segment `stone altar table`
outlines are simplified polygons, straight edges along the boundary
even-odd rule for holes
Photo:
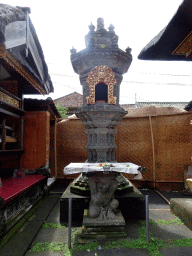
[[[135,174],[135,179],[142,179],[142,173],[141,175],[142,167],[132,163],[126,162],[128,163],[105,163],[107,164],[99,163],[71,163],[67,166],[64,168],[64,172],[62,172],[66,175],[78,173],[100,172],[106,173],[107,175],[107,172],[120,172],[130,174]]]
[[[122,172],[131,174],[135,174],[136,178],[142,178],[142,173],[141,175],[142,168],[136,164],[130,163],[72,163],[64,168],[64,174],[67,175],[77,173],[86,173],[84,177],[87,181],[88,185],[90,189],[91,198],[89,202],[85,208],[88,208],[84,214],[83,223],[84,229],[81,238],[87,239],[101,237],[110,238],[119,236],[120,237],[125,237],[126,233],[124,229],[125,227],[125,221],[121,212],[118,208],[119,202],[115,197],[114,193],[119,185],[119,183],[123,183],[123,186],[126,187],[128,182],[129,188],[131,187],[131,191],[133,190],[133,186],[130,186],[128,181],[122,176]],[[70,192],[75,193],[77,192],[71,189],[79,182],[75,180],[70,188]]]
[[[89,205],[89,217],[93,219],[115,219],[116,217],[115,212],[119,205],[118,200],[114,198],[114,194],[118,186],[122,185],[125,189],[129,184],[128,180],[121,174],[122,172],[131,174],[135,174],[136,178],[141,180],[142,176],[141,171],[142,167],[132,163],[91,163],[85,162],[87,163],[71,163],[64,168],[64,174],[67,175],[77,173],[86,173],[86,175],[80,177],[79,181],[73,185],[78,185],[81,187],[89,187],[91,195],[91,199]],[[71,193],[76,193],[77,190],[71,189]]]

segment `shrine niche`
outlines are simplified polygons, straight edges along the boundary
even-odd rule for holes
[[[109,104],[116,104],[116,97],[113,96],[114,89],[114,85],[115,85],[117,81],[116,81],[114,72],[108,67],[106,66],[97,66],[91,70],[86,81],[89,87],[89,96],[85,98],[87,99],[87,104],[95,104],[97,100],[98,101],[104,101],[108,103]],[[106,86],[104,85],[107,85],[107,92],[106,90]]]

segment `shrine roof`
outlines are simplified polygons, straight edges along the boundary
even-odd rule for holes
[[[192,37],[188,37],[190,32],[192,31],[192,0],[184,0],[180,6],[175,14],[170,21],[167,26],[158,33],[142,50],[138,56],[138,59],[143,60],[152,60],[183,61],[191,61],[192,59],[190,55],[185,52],[184,53],[176,51],[181,45],[183,49],[187,45],[182,45],[184,41],[190,46],[192,39]]]
[[[0,4],[0,47],[3,43],[7,52],[17,60],[17,62],[23,66],[38,82],[41,88],[40,91],[44,94],[48,94],[54,91],[53,85],[48,72],[48,68],[45,60],[42,48],[36,33],[35,29],[29,16],[30,8],[26,7],[16,7],[4,4]],[[34,94],[34,90],[30,86],[27,94]]]

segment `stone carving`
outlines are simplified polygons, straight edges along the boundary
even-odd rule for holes
[[[102,18],[98,18],[97,23],[97,30],[103,30],[104,28],[104,19]]]
[[[92,104],[85,107],[80,108],[76,113],[77,117],[81,119],[86,128],[86,132],[88,135],[88,145],[87,143],[88,161],[91,162],[116,162],[115,159],[116,144],[115,143],[115,133],[117,132],[115,128],[119,123],[121,119],[127,112],[118,106],[116,105],[110,105],[105,102],[97,102],[96,104]]]
[[[95,86],[101,82],[106,83],[104,84],[108,85],[108,104],[116,104],[116,97],[113,96],[114,89],[114,85],[115,85],[117,81],[116,81],[114,72],[108,67],[106,66],[96,66],[96,67],[92,69],[87,78],[86,81],[89,87],[89,96],[85,99],[87,99],[87,104],[95,104]]]
[[[88,174],[88,180],[91,193],[91,200],[89,206],[89,216],[90,218],[102,220],[103,219],[112,219],[116,217],[115,212],[119,204],[118,199],[117,201],[114,197],[114,193],[118,185],[118,182],[116,178],[117,178],[118,174],[114,173],[111,173],[108,175],[100,173],[91,173],[93,174]]]

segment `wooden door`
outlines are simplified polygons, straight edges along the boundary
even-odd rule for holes
[[[50,113],[46,111],[29,111],[28,113],[24,115],[23,136],[23,147],[25,151],[22,158],[22,167],[26,169],[36,169],[42,166],[47,164],[49,160],[50,134]]]

